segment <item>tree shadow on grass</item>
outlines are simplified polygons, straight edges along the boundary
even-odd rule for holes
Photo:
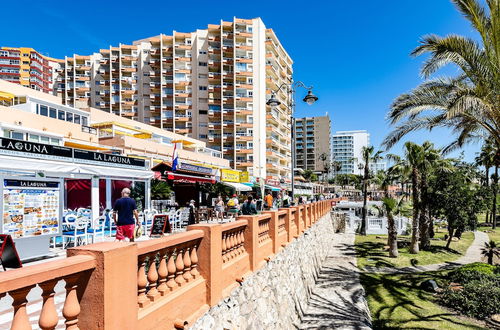
[[[431,294],[420,289],[419,286],[424,280],[432,279],[442,286],[446,280],[446,272],[430,272],[428,273],[420,273],[400,275],[392,275],[370,274],[364,273],[360,275],[360,279],[365,289],[367,296],[376,301],[378,306],[378,310],[372,310],[373,324],[373,329],[395,329],[411,327],[413,329],[433,329],[434,325],[429,322],[446,322],[450,326],[461,326],[468,327],[472,329],[483,329],[479,326],[472,326],[455,317],[456,314],[443,310],[437,306],[433,308],[426,303],[433,302],[437,299]],[[429,323],[428,327],[425,323]]]
[[[377,242],[360,242],[362,243],[357,243],[355,247],[356,251],[358,257],[366,258],[370,266],[379,267],[395,267],[395,265],[386,259],[388,258],[388,253],[384,249],[385,243]]]

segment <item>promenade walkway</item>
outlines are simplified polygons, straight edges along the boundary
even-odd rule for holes
[[[480,231],[474,231],[474,240],[470,247],[466,251],[465,255],[454,261],[436,264],[417,266],[412,266],[400,268],[386,267],[365,267],[364,272],[369,273],[384,273],[388,274],[409,273],[425,272],[430,271],[435,271],[454,268],[467,264],[475,262],[480,262],[482,258],[480,249],[484,247],[484,243],[489,242],[489,238],[488,234]]]
[[[344,234],[336,234],[332,242],[330,252],[319,274],[316,285],[312,292],[308,306],[304,312],[301,324],[297,327],[300,329],[371,329],[371,319],[366,301],[364,297],[364,290],[360,283],[354,247],[354,233],[346,233]]]

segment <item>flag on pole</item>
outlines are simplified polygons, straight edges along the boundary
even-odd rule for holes
[[[178,164],[178,154],[176,146],[176,143],[174,143],[174,149],[172,159],[172,170],[173,172],[176,171]]]

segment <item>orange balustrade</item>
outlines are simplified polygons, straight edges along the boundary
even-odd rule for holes
[[[67,329],[148,329],[180,327],[191,323],[204,313],[210,306],[214,306],[247,276],[261,267],[280,250],[329,212],[332,206],[331,199],[314,203],[266,212],[253,216],[241,216],[234,222],[223,224],[199,224],[189,226],[186,232],[151,240],[134,243],[112,242],[100,243],[69,249],[67,258],[0,273],[0,299],[8,293],[13,299],[14,316],[11,329],[27,329],[31,327],[26,310],[28,292],[37,285],[41,288],[43,301],[38,323],[41,329],[53,329],[60,319],[64,319]],[[62,314],[58,316],[54,301],[54,286],[61,280],[65,281],[66,297]]]

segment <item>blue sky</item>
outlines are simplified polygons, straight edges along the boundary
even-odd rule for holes
[[[13,14],[3,16],[0,46],[30,46],[52,57],[76,54],[87,55],[103,48],[163,33],[169,34],[173,31],[190,32],[223,19],[261,17],[268,28],[273,28],[294,61],[294,78],[315,86],[314,92],[321,98],[314,106],[298,105],[297,116],[315,116],[328,112],[332,119],[332,130],[367,129],[371,134],[372,145],[378,146],[390,129],[384,117],[393,98],[421,83],[419,68],[424,58],[410,58],[408,54],[417,46],[420,37],[431,32],[441,35],[452,33],[474,36],[471,28],[455,9],[449,0],[420,0],[346,1],[342,0],[304,1],[192,1],[188,2],[164,0],[165,1],[88,1],[82,2],[60,1],[34,1],[29,2],[9,1],[2,5],[3,12]],[[410,134],[408,138],[419,143],[428,139],[441,146],[453,140],[447,130]],[[466,159],[471,160],[480,146],[472,145],[465,148]],[[392,151],[398,153],[402,147],[400,143]]]

